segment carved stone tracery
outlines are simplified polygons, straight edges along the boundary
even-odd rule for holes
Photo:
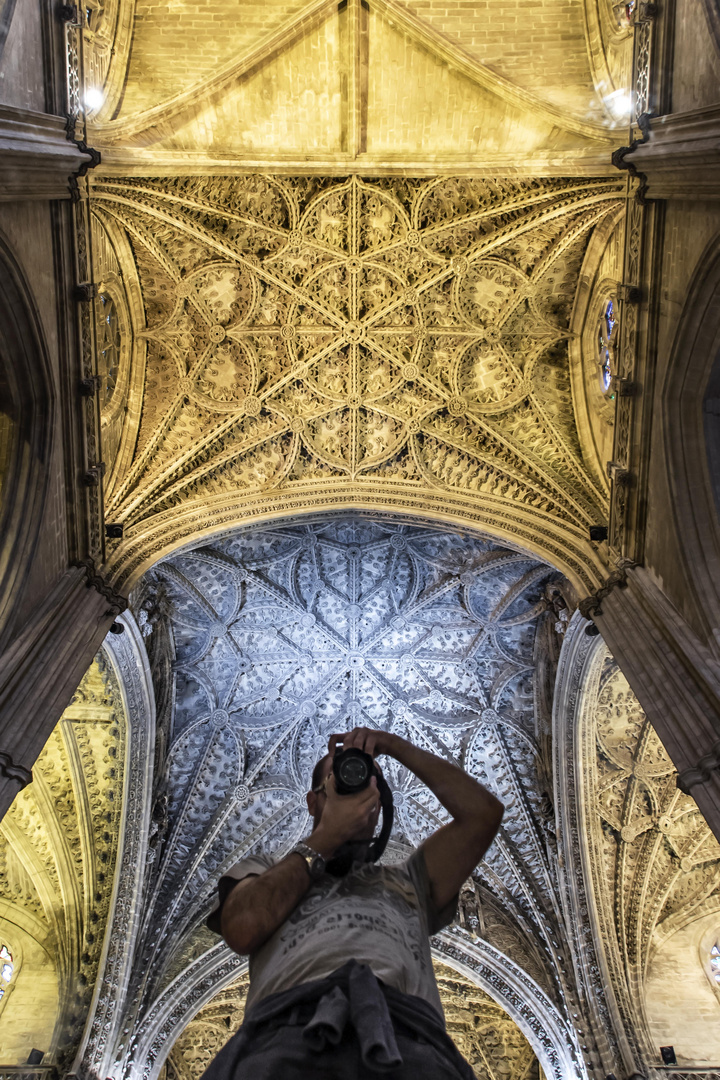
[[[176,530],[178,508],[197,516],[216,500],[257,498],[267,492],[360,491],[370,480],[375,491],[458,493],[478,502],[546,516],[557,527],[583,529],[602,512],[605,496],[584,467],[571,401],[567,354],[568,323],[577,274],[591,229],[617,208],[617,181],[320,180],[253,176],[241,180],[101,181],[94,188],[98,213],[128,233],[146,303],[148,360],[144,401],[134,460],[111,494],[108,511],[129,535],[113,562],[127,576],[146,555],[144,534],[165,520]]]
[[[84,677],[74,697],[34,766],[32,783],[19,793],[0,826],[0,900],[6,902],[0,923],[23,923],[24,913],[31,913],[36,930],[55,967],[59,990],[58,1008],[52,1045],[43,1048],[58,1065],[68,1067],[77,1051],[92,998],[103,947],[105,926],[111,903],[122,803],[125,744],[125,722],[120,689],[105,656],[101,653]],[[28,970],[20,975],[33,978]]]
[[[538,824],[547,813],[536,774],[533,668],[537,619],[557,621],[547,590],[559,588],[551,569],[528,556],[464,534],[358,515],[236,532],[161,562],[133,596],[156,676],[160,754],[149,834],[138,936],[114,1030],[101,1061],[94,1048],[86,1068],[135,1068],[154,1077],[169,1033],[179,1031],[200,1002],[235,972],[234,962],[202,926],[219,876],[245,852],[261,849],[283,853],[308,827],[302,800],[312,766],[324,750],[329,732],[361,722],[390,728],[462,764],[498,792],[512,811],[477,880],[480,922],[466,902],[463,915],[474,940],[492,942],[530,972],[549,1000],[559,1001],[548,920],[553,920],[554,870]],[[401,858],[445,817],[439,804],[391,762],[387,773],[397,797],[397,830],[390,857]]]

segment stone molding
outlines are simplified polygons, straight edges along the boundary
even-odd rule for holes
[[[127,1049],[121,1061],[123,1070],[142,1080],[156,1080],[166,1058],[179,1034],[201,1008],[211,1000],[214,995],[247,970],[247,961],[234,954],[222,941],[193,963],[174,980],[143,1019],[142,1031]]]
[[[4,752],[0,752],[0,774],[18,785],[18,790],[32,782],[32,772],[21,765],[14,763],[11,755]]]
[[[711,105],[700,109],[649,118],[646,137],[628,148],[627,154],[632,154],[631,161],[626,161],[626,167],[633,167],[645,177],[646,197],[652,199],[720,199],[720,105]]]
[[[516,964],[485,941],[472,940],[461,928],[453,926],[432,939],[434,955],[468,977],[494,999],[516,1023],[531,1044],[547,1077],[557,1080],[568,1080],[572,1077],[585,1078],[588,1074],[577,1040],[577,1035],[540,987]]]
[[[71,199],[70,177],[93,163],[92,152],[83,144],[68,140],[65,118],[0,104],[0,201]]]
[[[626,589],[614,589],[604,600],[601,613],[595,612],[594,620],[670,756],[716,836],[720,837],[720,772],[715,765],[720,719],[720,666],[706,645],[701,641],[643,567],[629,566],[626,572]],[[668,701],[673,701],[673,714],[669,716]]]
[[[3,655],[3,678],[0,687],[0,721],[4,752],[11,756],[15,765],[31,766],[42,749],[60,715],[69,702],[105,635],[108,624],[107,599],[93,589],[88,589],[85,574],[78,566],[68,568],[45,599],[21,633]],[[14,781],[6,787],[6,783],[0,784],[0,815],[10,806],[17,789]]]
[[[128,608],[128,599],[113,588],[104,576],[96,569],[94,561],[89,558],[77,562],[73,564],[85,570],[87,587],[95,589],[97,593],[108,601],[108,609],[107,614],[119,615]]]
[[[578,603],[578,611],[586,619],[591,619],[596,615],[602,613],[601,605],[603,600],[616,588],[627,588],[627,570],[635,564],[628,560],[623,560],[623,565],[617,570],[611,573],[600,588]]]
[[[587,624],[580,612],[570,620],[560,655],[553,708],[553,745],[556,794],[557,832],[561,854],[561,896],[565,924],[570,934],[578,991],[591,1024],[599,1058],[597,1073],[601,1077],[611,1073],[629,1075],[636,1071],[638,1054],[628,1041],[627,1008],[617,1001],[608,953],[607,928],[605,938],[600,937],[600,914],[590,871],[591,859],[582,823],[584,810],[582,753],[580,729],[580,718],[588,697],[599,678],[599,658],[606,648],[600,637],[589,637],[585,632]]]
[[[686,794],[693,794],[692,789],[700,784],[706,784],[711,778],[711,774],[720,770],[720,739],[715,746],[698,760],[695,766],[684,770],[678,774],[678,787]]]
[[[78,1077],[105,1076],[111,1071],[119,1028],[125,1016],[118,1006],[129,985],[135,942],[140,929],[140,917],[151,807],[155,720],[155,710],[151,676],[141,631],[132,615],[127,613],[118,617],[125,629],[124,634],[108,636],[104,645],[123,695],[127,721],[127,735],[123,827],[117,858],[116,888],[107,923],[105,942],[92,1005],[89,1011],[84,1036],[73,1070]]]

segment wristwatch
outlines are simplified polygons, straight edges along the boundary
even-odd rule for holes
[[[326,861],[323,856],[301,841],[291,850],[290,854],[298,853],[304,859],[310,878],[314,881],[318,880],[325,873]]]

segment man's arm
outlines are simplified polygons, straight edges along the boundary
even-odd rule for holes
[[[342,743],[344,749],[355,746],[373,755],[386,754],[396,759],[428,787],[453,818],[451,822],[437,830],[422,845],[434,902],[439,911],[453,900],[463,883],[481,860],[497,833],[504,813],[504,806],[489,790],[458,767],[437,756],[420,749],[401,737],[386,732],[357,727],[349,734],[331,736],[330,751],[334,752],[335,744]]]
[[[240,955],[251,954],[264,944],[289,916],[307,892],[312,882],[303,858],[297,854],[292,854],[263,874],[242,879],[227,896],[221,912],[221,933],[228,945]],[[305,843],[328,861],[346,840],[352,837],[374,813],[379,799],[376,783],[358,794],[338,796],[334,788],[334,777],[329,777],[326,787],[327,798],[321,821]]]

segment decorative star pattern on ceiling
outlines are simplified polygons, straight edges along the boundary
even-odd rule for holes
[[[541,829],[542,807],[533,703],[533,655],[538,617],[546,617],[548,586],[557,575],[531,557],[470,536],[358,516],[309,524],[255,528],[177,554],[154,568],[135,601],[155,666],[172,640],[175,705],[160,711],[159,729],[168,746],[152,840],[154,867],[148,882],[140,953],[135,965],[138,993],[150,1003],[196,947],[209,947],[202,925],[220,875],[242,855],[258,849],[281,852],[306,834],[309,822],[303,799],[313,765],[325,751],[329,734],[363,724],[394,731],[464,767],[495,790],[508,806],[504,831],[482,868],[483,880],[511,911],[552,913],[552,882]],[[395,857],[400,857],[446,820],[446,813],[427,789],[394,761],[385,766],[396,799]]]
[[[595,822],[588,822],[598,899],[609,933],[611,927],[634,1007],[640,1012],[645,1005],[636,988],[644,986],[649,961],[658,945],[701,913],[720,912],[720,847],[692,798],[677,787],[677,773],[667,753],[614,660],[606,653],[598,693],[596,713],[597,782],[593,793]]]
[[[283,178],[256,176],[242,179],[99,180],[93,188],[95,210],[130,238],[147,318],[147,361],[139,426],[125,434],[124,464],[108,484],[108,514],[125,523],[127,538],[113,557],[136,566],[151,552],[141,548],[149,527],[165,533],[177,527],[178,512],[293,492],[320,501],[331,491],[418,500],[441,492],[462,495],[486,515],[505,507],[577,532],[603,514],[604,497],[583,463],[573,412],[567,358],[568,323],[580,264],[591,230],[617,206],[617,180],[519,181]]]

